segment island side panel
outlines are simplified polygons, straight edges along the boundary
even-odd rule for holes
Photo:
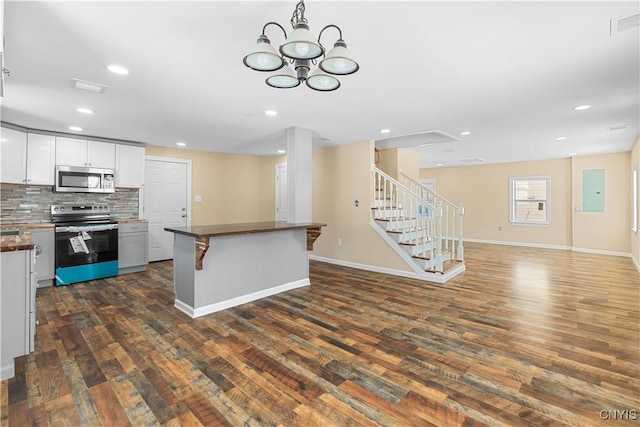
[[[209,249],[203,261],[203,269],[195,271],[196,295],[196,317],[226,308],[248,302],[269,295],[309,284],[309,267],[306,228],[289,230],[211,237],[209,243]]]
[[[193,317],[193,309],[195,305],[195,275],[196,239],[190,236],[174,233],[174,257],[173,261],[174,275],[174,291],[176,295],[176,299],[175,306]]]

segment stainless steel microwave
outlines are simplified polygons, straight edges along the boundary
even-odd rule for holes
[[[99,193],[111,193],[115,192],[115,183],[114,179],[115,173],[113,169],[67,166],[58,165],[55,169],[55,192],[76,192]]]

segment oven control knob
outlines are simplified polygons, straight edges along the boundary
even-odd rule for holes
[[[60,210],[63,211],[64,211],[64,207],[61,207]]]

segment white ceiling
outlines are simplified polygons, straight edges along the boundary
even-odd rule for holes
[[[356,74],[340,78],[343,87],[332,93],[315,92],[305,86],[281,91],[264,85],[267,74],[247,69],[242,62],[267,21],[277,21],[289,31],[289,21],[297,1],[208,1],[190,2],[82,1],[68,2],[4,1],[5,65],[10,71],[2,101],[2,121],[36,129],[66,132],[71,124],[83,127],[82,135],[121,139],[171,147],[183,140],[191,150],[271,155],[286,147],[283,130],[295,125],[314,130],[316,147],[436,131],[458,140],[419,147],[422,167],[467,165],[469,159],[483,158],[489,163],[567,157],[571,151],[578,155],[630,151],[639,134],[639,27],[610,35],[610,19],[639,12],[640,3],[603,1],[538,2],[324,1],[306,0],[306,17],[314,35],[327,24],[337,24],[361,68]],[[108,85],[103,95],[73,88],[72,77]],[[131,71],[127,76],[114,75],[104,68],[112,62],[125,66]],[[267,33],[276,49],[285,39],[276,27],[268,27]],[[328,29],[321,41],[330,48],[338,34]],[[91,117],[75,112],[79,105],[96,111]],[[589,111],[573,111],[574,105],[591,104]],[[263,115],[266,108],[280,112],[275,118]],[[607,128],[625,125],[625,129],[610,132]],[[388,135],[378,133],[383,127],[392,130]],[[460,131],[472,131],[469,136],[459,136]]]

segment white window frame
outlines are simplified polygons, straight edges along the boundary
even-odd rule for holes
[[[509,177],[509,222],[514,225],[535,226],[548,226],[551,222],[551,176],[518,176],[518,177]],[[514,187],[517,181],[528,181],[531,180],[546,180],[546,200],[544,200],[546,207],[546,216],[545,221],[540,221],[536,222],[532,221],[519,221],[515,219],[516,211],[516,204]]]

